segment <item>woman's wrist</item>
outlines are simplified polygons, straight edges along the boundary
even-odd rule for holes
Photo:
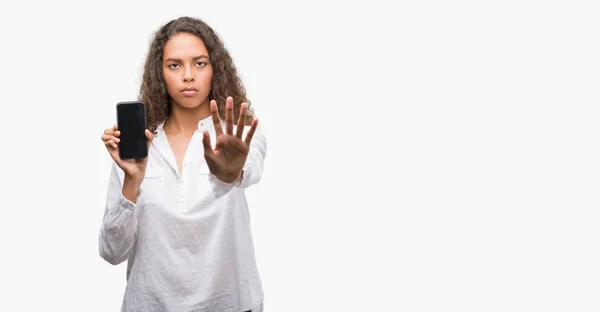
[[[226,175],[222,174],[218,175],[215,175],[218,179],[226,183],[230,183],[230,184],[238,181],[242,178],[243,174],[243,170],[242,170],[236,174],[232,174]]]
[[[126,176],[123,183],[122,192],[124,197],[130,201],[134,203],[136,203],[137,197],[139,190],[141,182],[137,177],[127,176]]]

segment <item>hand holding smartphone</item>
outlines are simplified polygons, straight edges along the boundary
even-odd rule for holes
[[[147,128],[144,103],[137,101],[131,101],[127,102],[119,102],[116,107],[117,115],[117,124],[110,128],[105,129],[101,138],[109,153],[118,166],[124,171],[126,178],[133,178],[139,184],[143,178],[148,160],[148,154],[149,148],[154,136]]]

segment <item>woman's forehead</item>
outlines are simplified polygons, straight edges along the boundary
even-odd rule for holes
[[[184,33],[179,34],[175,35],[168,40],[164,48],[164,58],[190,59],[195,58],[202,56],[209,56],[207,49],[203,41],[199,37],[192,34]]]

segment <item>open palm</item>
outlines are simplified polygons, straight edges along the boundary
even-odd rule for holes
[[[235,135],[233,131],[234,126],[233,117],[233,99],[229,96],[226,101],[225,128],[226,128],[224,133],[218,113],[217,104],[213,99],[210,103],[210,107],[215,130],[216,137],[215,148],[212,148],[208,131],[205,130],[203,134],[204,156],[210,171],[221,180],[228,183],[232,183],[238,179],[245,164],[250,148],[250,144],[258,123],[258,119],[254,119],[246,137],[242,139],[244,129],[247,110],[247,106],[244,102],[241,107]]]

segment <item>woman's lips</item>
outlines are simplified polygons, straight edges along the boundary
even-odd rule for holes
[[[186,96],[191,96],[195,95],[198,91],[196,89],[192,88],[186,88],[182,90],[182,93]]]

